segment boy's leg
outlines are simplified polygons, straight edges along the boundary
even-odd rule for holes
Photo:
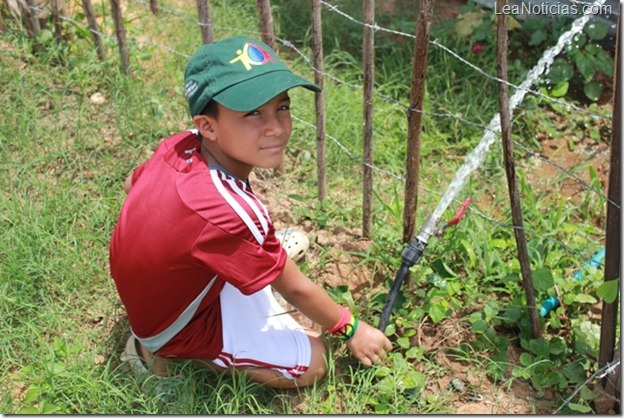
[[[288,314],[279,305],[273,296],[269,286],[251,295],[244,295],[231,285],[226,284],[220,295],[223,327],[223,352],[213,361],[217,366],[235,371],[245,371],[250,379],[276,388],[290,388],[311,385],[325,374],[327,368],[325,360],[326,349],[320,334],[303,328]]]
[[[237,365],[233,368],[224,367],[228,363],[221,361],[216,363],[212,361],[196,360],[197,365],[230,374],[232,370],[238,369],[245,372],[253,380],[271,387],[282,388],[290,388],[307,386],[312,384],[326,373],[327,368],[325,355],[326,349],[319,332],[306,328],[301,327],[279,304],[269,290],[270,286],[260,292],[265,292],[269,297],[260,296],[260,311],[266,310],[271,312],[276,317],[281,317],[277,322],[285,322],[277,326],[281,328],[285,326],[302,331],[308,336],[310,351],[310,360],[306,371],[299,375],[286,377],[284,373],[268,367],[254,367]],[[292,260],[299,260],[304,256],[309,246],[309,241],[304,232],[289,228],[275,233]],[[137,341],[137,353],[141,355],[152,372],[161,377],[166,376],[170,360],[153,354]],[[236,298],[240,297],[247,298],[236,289],[228,284],[225,286],[232,289]],[[237,302],[233,302],[231,306],[236,306],[238,302],[244,307],[247,300],[241,300]],[[222,306],[224,296],[222,292]]]
[[[309,340],[310,360],[306,371],[295,377],[269,367],[255,367],[238,365],[228,369],[211,362],[210,368],[224,370],[228,373],[239,371],[244,372],[251,380],[276,388],[291,388],[311,385],[325,375],[327,369],[326,358],[326,349],[320,333],[309,328],[301,327],[290,315],[285,313],[284,306],[275,300],[276,295],[265,289],[267,297],[259,293],[254,304],[260,303],[260,315],[269,315],[265,312],[270,312],[273,316],[269,321],[283,322],[276,327],[280,328],[285,326],[290,327],[298,332],[304,331]],[[305,233],[292,228],[276,231],[276,235],[286,250],[289,257],[295,261],[303,257],[309,246],[309,242]],[[222,315],[224,299],[233,297],[228,306],[246,306],[248,296],[243,295],[231,286],[227,293],[222,293]]]
[[[259,365],[256,367],[248,365],[237,365],[235,359],[231,367],[224,367],[228,364],[223,362],[218,363],[208,360],[196,360],[196,365],[229,374],[233,372],[242,372],[247,374],[248,378],[259,383],[275,388],[291,388],[308,386],[319,380],[325,375],[327,368],[325,354],[326,356],[326,348],[323,342],[321,334],[315,331],[307,329],[302,329],[309,341],[310,349],[310,360],[306,370],[300,375],[286,377],[284,373],[266,365]],[[159,377],[163,377],[167,376],[168,367],[171,360],[152,354],[142,345],[137,341],[137,352],[144,359],[145,363],[150,370]]]
[[[326,352],[326,348],[322,340],[322,336],[316,332],[312,331],[306,331],[309,337],[311,346],[311,359],[310,364],[306,372],[295,378],[287,378],[281,373],[273,369],[261,368],[241,368],[241,371],[245,373],[249,379],[273,388],[279,388],[284,389],[308,386],[312,385],[323,377],[327,370],[326,360],[325,356]]]
[[[141,344],[137,342],[140,348],[140,354],[143,359],[145,359],[146,363],[151,370],[154,374],[160,377],[164,377],[167,375],[168,367],[170,360],[163,357],[158,356],[151,353]]]

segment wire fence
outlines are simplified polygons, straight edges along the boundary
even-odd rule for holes
[[[604,192],[574,173],[579,167],[566,168],[538,151],[532,149],[514,139],[514,145],[525,152],[528,156],[537,158],[544,163],[554,167],[555,171],[562,173],[599,198],[619,209],[619,205],[608,198]],[[388,103],[394,104],[404,111],[420,112],[433,118],[453,119],[460,123],[487,131],[492,129],[482,123],[465,119],[461,115],[410,108],[409,104],[375,90],[375,95]],[[351,150],[336,136],[326,132],[326,138],[330,140],[351,159],[362,166],[367,166],[378,173],[405,182],[405,175],[365,162],[359,155],[361,150]],[[316,68],[307,54],[290,41],[277,36],[275,41],[297,54],[314,71],[334,82],[353,89],[362,90],[364,86],[343,80],[340,77]],[[567,111],[578,111],[592,118],[611,120],[611,115],[601,115],[586,109],[528,88],[527,92],[544,99],[564,106]],[[520,86],[501,80],[495,76],[491,75],[455,52],[441,44],[438,40],[432,40],[431,45],[438,47],[475,71],[493,81],[502,81],[506,83],[512,88],[516,89]],[[527,228],[523,228],[530,234],[556,243],[582,260],[589,260],[595,251],[590,249],[586,254],[572,248],[564,242],[555,238],[541,234],[537,231]],[[138,44],[154,46],[171,53],[188,58],[190,54],[179,51],[164,44],[147,40],[131,40]],[[195,24],[201,26],[195,17],[173,9],[157,6],[159,11]],[[262,36],[261,32],[242,28],[214,25],[210,26],[219,31],[241,33],[258,37]],[[480,210],[469,206],[469,210],[496,226],[513,229],[512,225],[497,221]],[[367,25],[343,12],[336,6],[320,1],[329,10],[339,14],[348,20],[362,26]],[[414,35],[373,25],[374,30],[390,33],[412,39]],[[294,115],[294,119],[310,129],[317,129],[316,125]],[[442,197],[441,193],[421,185],[419,189]],[[130,0],[130,2],[149,7],[149,2],[142,0]],[[115,37],[102,34],[111,40]],[[493,132],[499,136],[499,132]]]
[[[608,197],[599,186],[584,179],[576,173],[582,170],[580,166],[566,167],[540,152],[514,139],[513,144],[524,153],[524,157],[532,158],[550,166],[556,172],[561,174],[562,178],[561,182],[570,181],[603,203],[605,207],[610,205],[619,211],[620,205]],[[262,38],[267,33],[247,28],[224,26],[198,20],[197,16],[169,7],[164,7],[152,1],[138,0],[128,0],[131,4],[148,8],[154,13],[187,22],[201,30],[208,27],[217,33],[233,32]],[[479,121],[469,119],[462,115],[449,112],[416,109],[408,103],[374,89],[374,95],[402,112],[417,112],[436,120],[450,120],[485,132],[492,129]],[[324,134],[324,139],[328,139],[337,149],[362,168],[366,167],[382,177],[405,183],[405,173],[366,161],[361,156],[361,149],[350,146],[336,135],[330,132]],[[292,41],[283,38],[276,34],[275,41],[298,57],[314,72],[325,80],[350,89],[364,91],[363,85],[347,81],[336,75],[316,67],[305,48]],[[439,50],[486,80],[505,84],[510,88],[516,90],[522,87],[491,74],[452,49],[442,44],[440,40],[434,39],[429,41],[430,46]],[[413,42],[415,35],[367,23],[355,18],[329,2],[321,0],[320,3],[327,13],[334,13],[344,19],[345,23],[404,38]],[[561,99],[550,96],[530,87],[526,92],[531,95],[558,106],[568,112],[575,112],[593,120],[611,121],[614,116],[601,114]],[[529,227],[521,228],[531,236],[554,243],[578,259],[580,265],[591,258],[596,249],[590,248],[580,250],[559,239],[550,231],[543,232]],[[58,19],[89,31],[94,35],[108,40],[112,43],[119,44],[119,37],[102,29],[65,15],[58,15]],[[187,51],[180,51],[160,41],[128,37],[128,42],[138,45],[152,47],[180,57],[189,58],[191,54]],[[512,229],[517,228],[507,222],[498,220],[500,213],[489,208],[491,212],[471,206],[469,210],[496,228]],[[583,387],[592,381],[603,377],[620,365],[618,361],[606,365],[591,375],[554,413],[558,412],[569,403]],[[293,118],[303,129],[318,130],[316,124],[294,114]],[[442,196],[441,192],[419,184],[420,190],[432,195]],[[46,11],[31,4],[31,10],[39,14]],[[596,241],[604,241],[604,236],[600,236]],[[500,132],[492,132],[499,137]],[[166,25],[165,21],[159,24]]]
[[[452,119],[464,124],[501,135],[482,123],[468,120],[457,114],[430,111],[411,108],[408,104],[376,90],[375,94],[386,102],[395,104],[406,111],[417,112],[436,118]],[[580,184],[585,188],[619,209],[619,205],[608,198],[603,191],[590,184],[574,173],[575,169],[568,169],[537,152],[514,140],[514,144],[531,156],[541,159],[545,163],[552,166]],[[337,83],[358,90],[362,90],[364,86],[346,81],[330,73],[315,68],[309,57],[291,41],[277,37],[276,41],[294,52],[305,61],[312,70]],[[526,89],[527,92],[548,101],[562,105],[569,111],[573,110],[586,114],[590,117],[611,120],[613,116],[599,114],[532,89]],[[431,44],[441,49],[488,79],[499,82],[504,82],[516,90],[521,87],[491,75],[455,52],[441,44],[438,40],[431,40]],[[356,156],[357,152],[349,150],[337,137],[327,134],[327,137],[352,159],[360,164],[369,166],[376,171],[403,181],[405,175],[391,172],[383,168],[364,162],[361,158]],[[185,58],[190,58],[190,54],[178,50],[163,43],[144,39],[129,39],[130,42],[139,45],[151,46]],[[204,25],[194,17],[175,10],[157,5],[156,9],[170,15],[195,24],[200,27]],[[111,41],[117,43],[115,35],[85,27],[84,22],[78,21],[68,16],[60,16],[61,20],[77,25]],[[247,29],[209,24],[213,28],[222,31],[240,33],[260,37],[262,32]],[[337,6],[321,1],[323,5],[333,12],[338,13],[345,18],[362,26],[368,25],[340,11]],[[373,29],[413,39],[414,35],[373,25]],[[128,0],[132,3],[140,4],[147,7],[155,7],[148,2],[143,0]],[[39,7],[31,6],[32,10],[38,13],[44,13],[47,11]],[[308,122],[304,125],[316,130],[316,125]],[[420,188],[431,193],[437,193],[424,187]],[[493,221],[493,219],[479,213],[485,219]],[[584,258],[589,258],[590,254],[586,254]],[[565,245],[562,241],[558,243]]]

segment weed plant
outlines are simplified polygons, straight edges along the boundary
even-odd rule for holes
[[[438,388],[437,381],[454,372],[436,362],[435,355],[444,349],[470,373],[483,373],[492,383],[509,388],[515,380],[530,383],[538,397],[561,399],[585,380],[595,365],[600,332],[593,311],[601,298],[610,299],[618,292],[601,283],[601,269],[586,269],[582,281],[570,277],[599,247],[604,238],[604,200],[595,198],[602,185],[594,167],[587,163],[573,168],[579,176],[588,171],[590,189],[583,189],[577,202],[551,191],[570,176],[561,172],[543,188],[535,187],[532,158],[516,148],[524,219],[538,300],[558,295],[562,305],[541,321],[545,337],[532,340],[519,270],[500,149],[495,147],[462,194],[476,199],[466,219],[429,243],[424,261],[412,268],[409,282],[401,291],[387,331],[395,347],[385,363],[365,370],[335,341],[329,341],[330,369],[326,378],[313,387],[289,392],[267,389],[239,377],[224,377],[182,362],[175,368],[178,376],[163,389],[153,377],[137,378],[118,362],[129,327],[108,270],[108,243],[123,199],[122,182],[133,168],[147,158],[163,137],[191,126],[181,88],[184,63],[201,42],[191,5],[163,2],[160,6],[178,11],[154,17],[142,3],[130,2],[125,13],[130,40],[131,76],[121,75],[113,38],[105,38],[108,60],[99,63],[87,31],[81,25],[65,21],[64,28],[72,36],[58,45],[48,28],[34,42],[15,21],[6,20],[7,32],[0,35],[0,154],[2,167],[0,277],[0,409],[3,413],[192,414],[354,413],[441,414],[454,412],[452,392]],[[361,135],[362,107],[360,83],[361,28],[324,8],[325,71],[350,84],[326,81],[328,197],[321,205],[316,196],[315,132],[305,123],[295,122],[292,142],[287,152],[287,171],[278,178],[264,172],[265,181],[290,185],[277,190],[279,200],[290,203],[295,224],[310,222],[314,230],[360,227],[361,212]],[[375,113],[375,196],[372,248],[355,256],[375,273],[369,292],[355,299],[346,284],[329,290],[336,301],[359,309],[367,320],[375,324],[400,261],[406,129],[412,42],[378,32]],[[497,112],[496,85],[432,44],[428,66],[417,226],[433,208],[462,161],[483,135],[482,126]],[[537,150],[543,136],[590,137],[598,144],[608,142],[609,126],[581,112],[570,112],[542,98],[528,98],[515,120],[518,143]],[[461,19],[433,24],[432,37],[491,73],[496,66],[489,18],[482,14],[480,24],[466,37],[457,35],[457,23],[479,9],[469,3]],[[274,17],[279,36],[310,52],[308,2],[274,1]],[[245,1],[211,2],[217,37],[257,31],[255,4]],[[429,352],[415,341],[418,325],[445,326],[453,321],[473,336],[469,341]],[[410,2],[399,2],[401,20],[380,12],[379,25],[413,34],[417,12]],[[293,115],[311,124],[314,120],[313,96],[293,89]],[[510,63],[511,82],[521,79],[537,56],[531,55]],[[565,411],[587,412],[596,394],[588,387]],[[314,75],[301,58],[282,47],[296,71],[311,79]],[[317,278],[331,256],[322,248],[319,265],[302,264],[303,271]],[[361,20],[360,2],[335,2],[345,12]],[[104,33],[114,33],[111,17],[105,7],[99,8]],[[484,45],[486,53],[471,52],[476,43]],[[593,106],[592,112],[608,115],[610,110]],[[107,100],[102,104],[92,99],[99,93]],[[566,124],[548,114],[565,115]]]

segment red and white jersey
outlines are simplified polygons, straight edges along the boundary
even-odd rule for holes
[[[124,203],[111,240],[110,251],[111,274],[126,310],[133,333],[140,338],[148,338],[163,332],[177,320],[215,277],[215,281],[209,289],[186,326],[156,352],[162,356],[212,359],[218,355],[222,346],[219,294],[226,281],[245,294],[252,294],[273,282],[282,272],[287,256],[277,238],[267,209],[254,194],[248,182],[233,176],[217,165],[208,165],[200,153],[200,141],[197,132],[186,131],[165,139],[158,147],[153,156],[133,172],[133,186]]]

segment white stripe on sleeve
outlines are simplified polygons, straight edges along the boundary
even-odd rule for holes
[[[222,196],[246,225],[259,244],[262,245],[264,241],[264,237],[259,230],[256,225],[246,211],[226,189],[218,175],[217,170],[213,169],[210,169],[210,174],[217,189]]]

